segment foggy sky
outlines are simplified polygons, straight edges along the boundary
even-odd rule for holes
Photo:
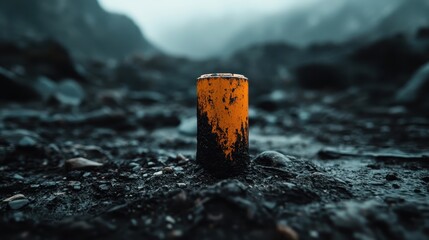
[[[217,52],[222,50],[223,44],[227,41],[231,35],[245,25],[265,16],[271,15],[289,9],[295,8],[318,1],[319,0],[266,0],[262,1],[256,0],[179,0],[99,0],[102,5],[106,10],[125,14],[132,18],[141,28],[146,38],[159,48],[167,53],[177,55],[182,55],[194,58],[201,58],[218,55]]]

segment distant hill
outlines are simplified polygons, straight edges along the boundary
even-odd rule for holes
[[[341,0],[332,0],[328,1],[320,1],[292,11],[286,10],[280,14],[260,19],[246,26],[225,43],[225,47],[226,52],[231,53],[237,50],[256,44],[261,44],[271,42],[283,42],[298,46],[306,46],[317,43],[339,43],[355,39],[368,40],[373,40],[388,35],[396,33],[413,33],[418,28],[425,25],[429,25],[429,1],[425,0],[361,0],[357,1]]]
[[[0,39],[5,40],[13,40],[23,38],[38,39],[51,38],[63,44],[71,51],[72,55],[79,58],[84,57],[118,58],[123,57],[131,53],[138,52],[145,54],[150,54],[157,51],[144,37],[137,25],[129,18],[123,15],[106,12],[100,5],[97,0],[38,0],[34,1],[22,0],[15,0],[11,1],[0,1]]]
[[[425,0],[404,0],[398,7],[384,18],[373,28],[369,30],[367,35],[369,35],[373,38],[379,38],[387,35],[391,35],[399,33],[411,34],[415,33],[418,28],[429,26],[429,1]]]

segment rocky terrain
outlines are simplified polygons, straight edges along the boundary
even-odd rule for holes
[[[429,101],[427,93],[429,89],[429,28],[421,28],[413,34],[386,37],[369,43],[324,44],[301,48],[283,43],[254,45],[223,59],[196,61],[159,54],[152,55],[136,54],[114,60],[76,57],[78,50],[60,41],[34,38],[0,40],[0,190],[0,239],[118,239],[129,238],[164,239],[427,239],[429,235]],[[250,79],[250,165],[242,175],[229,178],[215,178],[195,163],[196,139],[195,79],[204,72],[240,72]]]
[[[131,19],[126,16],[118,14],[106,12],[99,4],[97,0],[76,0],[72,1],[64,0],[57,0],[53,1],[49,0],[35,1],[17,0],[15,1],[2,1],[0,4],[0,27],[2,30],[0,34],[0,40],[20,40],[27,39],[36,40],[52,39],[64,45],[71,53],[74,57],[81,58],[121,58],[133,53],[138,53],[151,54],[158,51],[144,38],[139,28]]]

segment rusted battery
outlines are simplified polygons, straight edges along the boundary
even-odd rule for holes
[[[222,177],[234,176],[242,172],[247,168],[249,161],[249,155],[248,151],[249,147],[248,112],[248,80],[245,76],[238,74],[224,73],[202,74],[197,80],[197,118],[198,122],[197,133],[197,161],[202,167],[215,176]]]

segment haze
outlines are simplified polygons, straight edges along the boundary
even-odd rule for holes
[[[100,0],[100,2],[106,10],[125,14],[132,18],[140,27],[145,37],[161,50],[173,55],[179,55],[194,58],[203,58],[222,55],[218,53],[225,47],[225,42],[228,42],[234,33],[239,31],[242,27],[265,17],[279,13],[287,9],[292,10],[299,7],[316,2],[318,0],[267,0],[263,1],[253,0],[183,0],[179,1],[173,0]]]

